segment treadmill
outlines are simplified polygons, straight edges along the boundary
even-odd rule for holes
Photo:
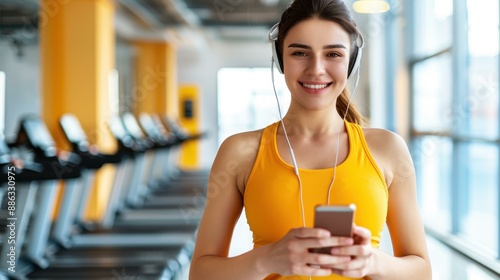
[[[54,209],[54,192],[57,187],[52,187],[50,194],[45,199],[41,199],[36,211],[37,215],[33,222],[43,228],[43,234],[38,230],[31,230],[32,235],[26,247],[26,259],[37,266],[31,271],[27,270],[22,272],[30,279],[111,279],[113,274],[126,270],[128,275],[140,275],[149,279],[173,279],[180,269],[188,260],[189,247],[192,242],[191,236],[186,234],[124,234],[112,237],[98,245],[77,247],[75,242],[65,250],[63,245],[58,250],[54,250],[53,240],[49,239],[48,233],[51,226],[50,215],[52,211],[40,211],[40,209]],[[41,120],[33,115],[22,119],[20,131],[25,133],[19,133],[18,142],[24,141],[25,145],[40,151],[56,151],[55,146],[48,131]],[[63,175],[72,170],[77,170],[76,166],[67,169],[55,170],[60,179],[65,179]],[[59,212],[59,216],[69,210],[62,208]],[[68,205],[63,199],[61,206]],[[38,227],[34,224],[33,229]],[[51,246],[46,246],[51,242]]]
[[[169,197],[170,204],[166,203],[162,204],[158,207],[154,208],[130,208],[122,207],[115,221],[115,225],[130,224],[144,226],[161,223],[170,223],[199,224],[202,214],[204,205],[199,202],[204,203],[204,199],[199,200],[200,196],[205,197],[206,187],[204,182],[202,187],[195,185],[182,183],[182,179],[157,189],[146,188],[146,192],[139,193],[136,189],[130,189],[133,193],[127,194],[130,196],[139,196],[148,193],[148,197],[155,196],[164,196]],[[124,138],[131,137],[136,141],[141,142],[148,138],[143,133],[134,116],[126,115],[121,121],[116,120],[114,124],[113,134],[119,143]],[[149,152],[154,151],[156,148],[150,148]],[[200,195],[200,189],[203,190]]]
[[[171,206],[188,208],[203,207],[206,196],[206,187],[208,183],[208,174],[205,176],[196,176],[194,179],[187,176],[176,176],[179,174],[173,174],[165,167],[170,167],[171,171],[175,165],[172,161],[172,155],[175,155],[175,149],[179,148],[183,141],[166,132],[165,128],[159,125],[152,116],[146,113],[142,113],[139,118],[140,125],[148,138],[153,140],[156,143],[165,143],[167,149],[159,150],[159,156],[155,157],[155,163],[153,171],[159,179],[150,187],[146,196],[141,205],[142,208],[162,208]],[[133,126],[138,126],[135,120],[130,120]],[[145,137],[140,134],[135,137]]]
[[[1,213],[7,223],[15,225],[15,230],[7,228],[3,237],[15,240],[15,242],[3,242],[0,268],[0,278],[13,279],[25,279],[24,275],[36,265],[43,264],[45,260],[41,258],[37,260],[38,256],[44,252],[39,250],[47,244],[45,238],[48,234],[47,222],[52,209],[50,203],[53,199],[54,190],[58,180],[63,179],[68,180],[68,184],[73,184],[80,177],[79,158],[72,154],[63,159],[57,157],[54,150],[48,149],[44,151],[36,150],[30,159],[21,157],[26,151],[23,142],[27,140],[26,131],[20,130],[16,143],[7,145],[4,137],[0,134],[0,162],[1,174],[0,183],[1,187],[7,194],[3,203]],[[14,208],[9,202],[15,201]],[[44,141],[42,134],[38,140]],[[16,149],[15,153],[9,146]],[[25,241],[30,245],[26,246]]]
[[[107,232],[150,232],[177,232],[181,233],[190,232],[194,235],[198,226],[198,221],[195,223],[176,222],[160,223],[146,227],[123,224],[120,226],[115,225],[115,216],[125,209],[128,211],[135,211],[138,206],[132,207],[118,199],[125,199],[128,195],[121,192],[128,191],[115,185],[106,210],[102,221],[91,225],[86,224],[87,233],[101,234]],[[89,142],[81,125],[76,116],[69,114],[64,114],[60,120],[61,128],[77,154],[81,155],[84,163],[88,153],[84,151],[90,150]],[[117,174],[124,170],[126,163],[134,158],[136,153],[142,153],[145,151],[132,147],[139,147],[129,142],[131,141],[119,141],[119,146],[117,154],[123,154],[123,160],[116,164],[118,169]],[[176,208],[180,205],[178,200],[170,205],[164,205],[164,209]],[[114,130],[116,134],[119,126],[114,124]],[[97,151],[93,152],[101,158],[101,154]],[[79,216],[78,220],[83,220],[83,216]],[[125,136],[123,136],[124,139],[130,139]],[[184,197],[190,200],[193,200],[189,197]]]

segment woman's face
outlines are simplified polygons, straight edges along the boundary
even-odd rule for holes
[[[348,33],[338,24],[331,21],[316,19],[311,19],[301,22],[292,27],[288,32],[283,42],[283,62],[285,79],[288,87],[292,95],[292,102],[296,102],[306,109],[315,111],[318,110],[335,108],[336,100],[346,85],[350,50],[350,39]]]

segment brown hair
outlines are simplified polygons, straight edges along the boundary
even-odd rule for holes
[[[290,29],[295,25],[305,20],[314,18],[336,22],[350,35],[351,43],[351,47],[350,62],[352,62],[355,54],[356,41],[360,35],[355,22],[348,8],[342,0],[295,0],[282,14],[278,29],[278,35],[276,45],[276,51],[282,69],[284,69],[282,56],[283,44],[284,39]],[[366,117],[361,114],[352,102],[349,106],[347,114],[346,111],[349,100],[350,94],[347,88],[344,88],[337,101],[336,109],[340,116],[346,114],[346,120],[350,122],[362,125],[366,123]]]

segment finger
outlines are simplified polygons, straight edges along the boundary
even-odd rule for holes
[[[345,263],[350,261],[352,257],[348,256],[334,256],[326,254],[314,253],[310,253],[312,254],[307,254],[306,258],[306,262],[312,265],[317,265],[323,267],[327,267],[336,264]]]
[[[356,245],[352,246],[349,246],[335,247],[330,250],[331,255],[343,256],[364,257],[368,257],[372,255],[373,249],[370,245]]]
[[[327,266],[329,268],[333,270],[346,271],[351,271],[360,270],[364,268],[367,264],[367,259],[365,258],[353,258],[353,259],[347,262],[339,263],[332,264]]]
[[[348,237],[330,237],[326,238],[312,238],[301,240],[301,245],[308,249],[323,248],[342,246],[349,246],[354,244],[354,240],[352,238]]]
[[[321,238],[330,237],[331,235],[329,231],[324,229],[316,228],[311,228],[303,227],[301,228],[297,228],[293,229],[290,231],[293,236],[299,238]]]
[[[354,225],[354,229],[353,231],[354,235],[360,239],[360,240],[359,244],[364,245],[370,244],[371,242],[371,232],[367,229],[366,228]]]
[[[340,275],[351,278],[361,278],[365,276],[366,274],[365,272],[367,268],[368,264],[368,260],[365,258],[358,258],[346,263],[340,264],[336,264],[329,267],[332,271],[332,273]]]

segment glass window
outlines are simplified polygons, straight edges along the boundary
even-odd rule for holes
[[[468,109],[469,113],[469,122],[460,133],[472,136],[490,138],[495,138],[499,136],[498,90],[499,64],[499,4],[498,0],[492,0],[474,1],[468,0],[468,39],[470,63],[468,71],[469,79],[469,89],[468,98],[463,107]]]
[[[412,154],[417,174],[417,181],[419,202],[425,224],[431,226],[435,230],[444,233],[451,231],[451,203],[450,199],[451,195],[450,186],[452,144],[449,139],[440,137],[431,136],[429,137],[422,137],[414,140],[412,147]]]
[[[453,120],[453,116],[451,109],[451,101],[452,95],[451,88],[452,62],[451,55],[447,53],[418,63],[414,66],[414,81],[413,85],[414,99],[413,107],[414,117],[414,129],[422,131],[450,131]]]
[[[453,0],[421,0],[415,1],[414,18],[414,28],[415,32],[414,43],[414,48],[416,56],[419,57],[426,56],[445,49],[451,47],[452,43],[452,26],[453,4]]]
[[[274,94],[271,76],[271,70],[268,68],[223,68],[218,73],[218,102],[219,144],[230,135],[241,132],[263,128],[275,121],[279,120],[276,98]],[[275,72],[275,88],[279,99],[281,111],[284,116],[290,103],[290,95],[286,89],[284,77]]]
[[[416,32],[412,36],[411,70],[412,126],[414,132],[412,142],[412,154],[416,166],[419,202],[426,226],[447,236],[451,234],[464,244],[458,245],[446,238],[438,237],[474,259],[483,258],[498,260],[500,254],[499,247],[500,226],[499,207],[500,185],[499,178],[500,104],[499,95],[500,9],[498,0],[424,0],[411,2],[413,17],[410,30]],[[465,274],[463,269],[456,276]]]
[[[495,256],[498,243],[498,186],[498,156],[499,152],[498,147],[493,144],[465,143],[460,146],[461,154],[468,155],[465,160],[467,168],[459,172],[465,175],[466,183],[465,194],[462,196],[466,198],[459,211],[465,216],[461,220],[461,232],[468,241],[482,247],[482,252],[488,252],[491,256]]]

